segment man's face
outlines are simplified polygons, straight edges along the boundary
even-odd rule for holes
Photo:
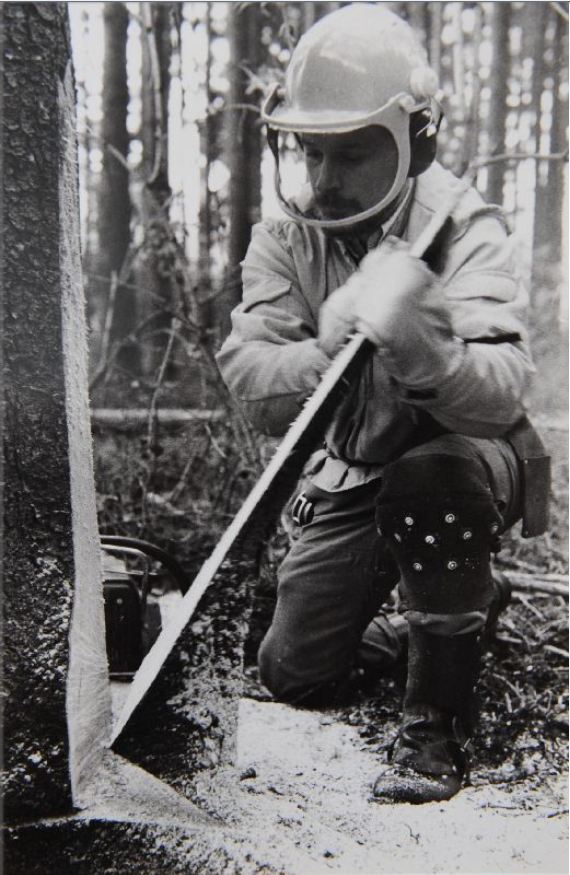
[[[376,126],[369,127],[343,134],[303,134],[301,138],[307,170],[317,209],[322,219],[333,220],[348,218],[366,210],[380,202],[390,189],[396,175],[398,160],[397,146],[386,129]]]

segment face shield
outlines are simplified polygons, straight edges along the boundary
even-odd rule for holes
[[[410,94],[399,93],[378,109],[368,114],[342,112],[310,114],[284,106],[284,95],[280,86],[274,86],[262,107],[262,118],[268,129],[268,141],[275,160],[275,189],[280,206],[289,217],[334,233],[346,232],[377,217],[396,204],[406,185],[410,168],[410,114],[426,111],[426,127],[433,123],[435,107],[430,100],[416,101]],[[343,202],[341,190],[339,216],[334,215],[334,202],[331,206],[332,214],[326,215],[318,208],[309,176],[304,170],[305,164],[303,152],[299,149],[296,162],[293,156],[294,147],[300,145],[305,137],[310,142],[312,137],[318,140],[328,136],[339,139],[338,135],[362,132],[363,140],[367,129],[376,129],[383,132],[390,156],[389,166],[379,185],[377,174],[359,186],[364,196]],[[350,142],[357,143],[359,137],[350,137]],[[377,155],[378,161],[382,162],[382,155]],[[384,170],[382,163],[376,165]]]

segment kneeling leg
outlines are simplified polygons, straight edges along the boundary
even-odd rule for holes
[[[480,641],[494,591],[490,568],[490,552],[504,523],[481,463],[477,459],[446,455],[406,456],[386,469],[377,505],[377,523],[384,537],[388,538],[402,574],[400,588],[409,626],[408,671],[402,725],[392,753],[392,766],[377,779],[373,795],[380,801],[424,802],[450,798],[459,790],[465,773],[465,747],[473,729],[475,689],[479,673]]]

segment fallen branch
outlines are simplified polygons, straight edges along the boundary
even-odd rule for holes
[[[515,597],[518,592],[523,593],[533,593],[547,595],[561,596],[567,599],[569,598],[569,589],[568,584],[561,583],[524,576],[524,577],[519,574],[510,572],[503,572],[510,582],[512,586]]]
[[[566,659],[570,659],[570,654],[566,650],[557,647],[553,645],[548,644],[544,646],[544,650],[561,656]]]
[[[134,430],[145,427],[148,421],[148,410],[144,408],[127,409],[123,408],[94,408],[91,413],[93,426]],[[164,408],[156,410],[156,417],[158,424],[166,426],[180,426],[189,423],[218,421],[224,418],[227,414],[222,410]]]
[[[529,572],[525,572],[514,569],[515,570],[505,573],[515,575],[519,578],[531,581],[537,578],[543,581],[568,584],[568,574],[554,573],[543,573],[536,569]]]

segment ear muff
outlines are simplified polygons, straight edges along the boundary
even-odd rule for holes
[[[435,122],[431,109],[424,109],[410,115],[410,162],[409,177],[415,177],[425,172],[431,165],[436,157],[437,143],[437,135],[441,121],[442,115]]]

